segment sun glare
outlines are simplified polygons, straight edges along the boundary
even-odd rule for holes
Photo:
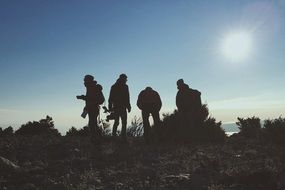
[[[227,35],[224,39],[222,43],[222,47],[221,49],[224,56],[232,61],[236,62],[245,60],[249,55],[250,54],[252,41],[250,34],[245,32],[235,32],[237,33],[232,33]]]

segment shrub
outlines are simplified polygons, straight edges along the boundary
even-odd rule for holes
[[[84,127],[80,129],[76,129],[75,127],[71,127],[66,133],[66,136],[89,136],[90,134],[90,128],[88,126],[84,126]]]
[[[211,142],[220,142],[220,143],[225,141],[226,137],[226,136],[225,132],[223,128],[221,128],[222,122],[216,122],[216,119],[212,117],[209,117],[203,122],[202,127],[202,131],[201,136],[207,138],[204,140]]]
[[[77,136],[78,134],[78,130],[74,127],[73,126],[66,132],[66,136]]]
[[[161,124],[161,126],[155,135],[158,139],[160,139],[164,141],[171,141],[176,139],[180,137],[177,136],[181,136],[179,134],[179,126],[178,128],[179,120],[178,111],[176,110],[175,109],[173,113],[167,113],[163,114],[163,118]]]
[[[12,127],[10,126],[4,129],[0,128],[0,136],[10,136],[14,134],[14,131]]]
[[[28,123],[24,124],[17,130],[15,132],[16,135],[22,135],[26,136],[35,135],[51,135],[60,136],[60,134],[57,129],[54,128],[54,123],[51,116],[46,116],[46,118],[39,121],[32,121],[34,122],[29,121]]]
[[[239,118],[238,116],[238,122],[235,123],[239,126],[240,132],[240,134],[246,137],[254,138],[259,137],[261,130],[261,126],[260,119],[257,117],[256,117],[252,116],[254,117],[243,119],[245,118]]]
[[[84,126],[84,127],[80,129],[76,129],[75,127],[71,127],[66,133],[66,136],[85,136],[83,137],[89,136],[91,135],[91,131],[89,127],[88,126]],[[111,134],[110,125],[107,123],[103,121],[101,121],[99,125],[100,134],[103,136],[109,136]]]
[[[266,138],[271,141],[275,143],[281,144],[279,143],[285,143],[285,137],[284,139],[285,133],[285,118],[283,118],[279,117],[279,118],[271,120],[270,119],[266,120],[265,119],[264,126],[264,133]]]
[[[224,142],[226,136],[225,132],[221,127],[221,122],[217,122],[214,118],[209,116],[209,111],[207,105],[203,104],[200,112],[198,122],[195,122],[195,125],[191,124],[189,119],[182,118],[176,109],[172,114],[164,114],[161,129],[159,132],[162,138],[166,140],[180,140],[194,142]]]
[[[106,122],[103,120],[101,120],[99,126],[100,132],[102,136],[111,136],[112,132],[111,134],[110,124]]]
[[[141,119],[136,117],[136,116],[132,119],[131,124],[127,129],[127,135],[133,137],[139,137],[143,135],[143,124]]]
[[[203,104],[200,112],[201,121],[205,121],[204,122],[211,117],[209,115],[209,110],[207,106],[207,104]]]

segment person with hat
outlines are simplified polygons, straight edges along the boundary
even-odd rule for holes
[[[182,128],[186,126],[195,127],[200,126],[202,121],[200,116],[201,112],[202,105],[201,100],[201,93],[197,90],[189,88],[188,84],[184,83],[184,79],[180,79],[177,81],[177,85],[178,91],[176,97],[176,104],[180,118],[181,126]]]
[[[102,92],[102,86],[98,84],[97,83],[92,75],[85,75],[84,80],[84,84],[86,88],[86,95],[77,96],[77,99],[81,99],[84,100],[86,105],[81,116],[85,118],[87,112],[88,116],[88,125],[91,131],[93,136],[98,137],[100,134],[100,130],[98,125],[97,120],[99,113],[99,105],[103,103],[105,99],[104,100],[104,96]]]
[[[145,89],[141,91],[138,97],[137,104],[138,108],[142,111],[143,124],[144,130],[144,137],[146,141],[149,141],[150,139],[150,125],[149,118],[150,114],[152,115],[154,123],[154,127],[158,127],[160,122],[160,119],[159,112],[162,106],[161,98],[160,97],[158,93],[150,87],[146,87]]]
[[[114,85],[112,85],[110,92],[108,103],[108,108],[114,112],[115,117],[112,131],[112,135],[115,136],[117,135],[117,128],[119,124],[119,119],[121,119],[122,125],[121,136],[125,139],[126,139],[126,135],[127,117],[127,111],[129,112],[131,111],[130,98],[128,85],[126,84],[127,80],[127,75],[125,74],[121,74]]]
[[[177,87],[178,91],[176,97],[176,105],[179,113],[180,112],[190,112],[191,108],[191,104],[190,89],[188,85],[184,83],[184,81],[183,79],[179,79],[177,82]]]

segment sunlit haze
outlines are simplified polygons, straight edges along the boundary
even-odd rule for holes
[[[250,57],[250,53],[252,46],[252,39],[249,33],[243,32],[237,32],[229,34],[225,37],[225,38],[222,43],[222,52],[226,58],[230,59],[232,61],[244,61],[249,55]]]

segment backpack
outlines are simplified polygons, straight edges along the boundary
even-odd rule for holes
[[[103,89],[101,85],[97,84],[96,87],[97,87],[96,96],[96,100],[98,104],[99,105],[103,104],[105,100],[105,98],[103,94],[102,89]]]

